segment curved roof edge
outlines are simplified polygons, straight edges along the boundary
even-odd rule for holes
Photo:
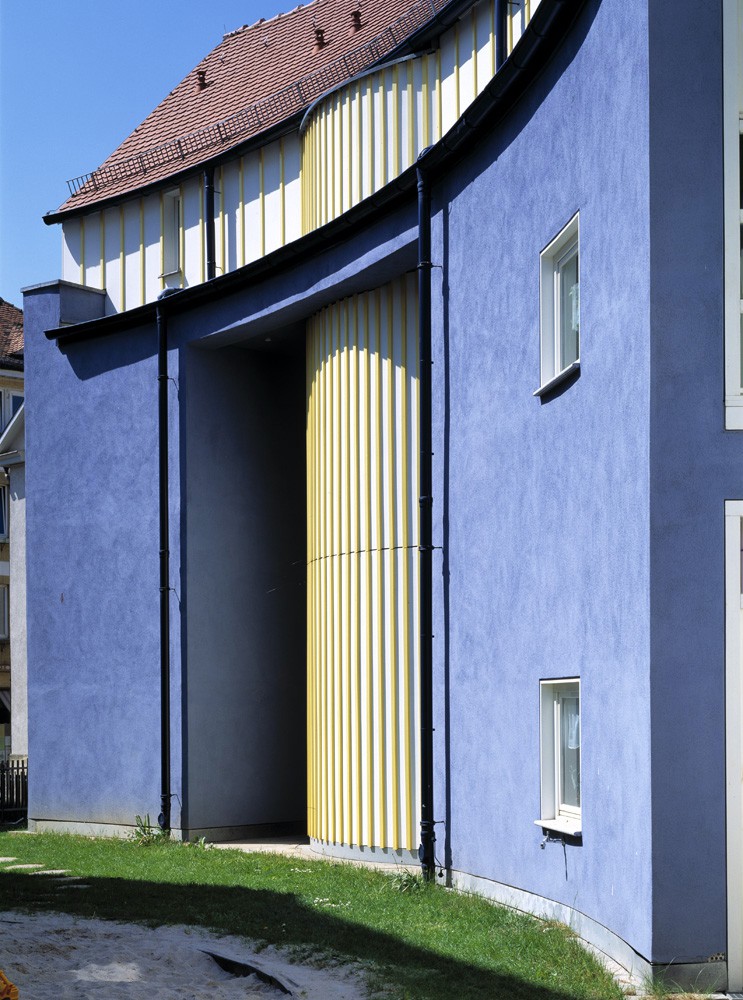
[[[76,325],[45,331],[46,338],[62,345],[103,336],[155,321],[157,306],[174,315],[245,287],[245,282],[297,266],[298,260],[338,243],[353,228],[373,218],[378,219],[380,211],[390,211],[407,197],[417,193],[417,171],[419,167],[435,175],[455,164],[478,139],[481,133],[503,118],[519,99],[527,87],[545,68],[585,4],[587,0],[541,0],[539,7],[511,54],[486,87],[449,131],[437,143],[421,153],[417,162],[379,191],[334,220],[261,258],[237,269],[203,283],[179,290],[164,300],[150,302],[131,310]]]
[[[307,108],[300,109],[273,123],[263,131],[249,136],[244,140],[212,154],[182,169],[151,181],[143,179],[143,183],[125,192],[115,192],[79,206],[69,205],[45,213],[41,220],[47,225],[52,225],[67,219],[100,211],[128,200],[139,197],[180,182],[209,166],[216,166],[259,147],[295,129],[304,118]],[[445,5],[397,45],[369,66],[362,75],[407,54],[413,54],[426,48],[460,18],[462,14],[475,5],[479,0],[450,0]],[[343,86],[350,81],[350,77],[337,86]],[[331,90],[318,96],[318,101]]]

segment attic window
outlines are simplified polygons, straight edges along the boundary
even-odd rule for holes
[[[162,211],[163,271],[161,277],[180,273],[181,265],[180,243],[181,227],[181,199],[179,189],[174,189],[163,194],[162,201]]]
[[[325,37],[325,30],[315,25],[314,32],[315,38],[315,42],[314,51],[316,52],[324,48],[326,44]]]

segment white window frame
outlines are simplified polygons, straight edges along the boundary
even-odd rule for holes
[[[540,254],[540,386],[532,395],[540,396],[559,384],[580,368],[580,297],[578,302],[579,318],[578,349],[577,357],[564,366],[561,362],[563,335],[561,319],[560,286],[560,277],[563,266],[577,254],[578,272],[578,295],[580,296],[580,272],[581,266],[580,251],[579,214],[577,212],[561,231]]]
[[[580,696],[580,678],[573,678],[540,680],[540,747],[541,815],[535,824],[545,829],[552,830],[573,836],[582,836],[582,809],[561,802],[561,766],[560,723],[561,699],[567,696],[578,698],[579,720],[582,716]]]
[[[162,193],[162,273],[159,278],[179,276],[182,268],[181,249],[181,234],[183,222],[182,201],[180,189],[173,189]]]
[[[21,406],[24,400],[24,391],[11,388],[2,388],[0,391],[0,421],[3,431],[14,417],[12,405],[14,397],[18,397],[21,401]]]
[[[742,131],[743,93],[743,0],[723,0],[723,134],[725,261],[724,268],[725,308],[725,427],[730,430],[743,429],[743,384],[741,348],[743,325],[743,289],[741,285],[741,228],[743,221],[740,191],[740,139]]]

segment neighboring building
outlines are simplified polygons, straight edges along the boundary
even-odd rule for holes
[[[23,407],[24,391],[23,368],[23,312],[12,304],[0,299],[0,762],[7,761],[12,755],[25,757],[27,752],[26,673],[25,648],[25,566],[19,567],[19,561],[25,558],[25,519],[23,511],[25,492],[16,475],[10,479],[8,464],[14,464],[23,453],[22,416],[16,416]],[[13,624],[22,638],[17,646],[13,640]],[[14,455],[5,455],[11,437]],[[22,435],[17,439],[17,430],[20,426]],[[13,542],[11,546],[11,523],[13,530]],[[19,503],[19,489],[22,495]]]
[[[640,973],[662,968],[672,980],[743,988],[743,687],[742,673],[743,375],[741,369],[741,4],[608,0],[391,2],[350,9],[338,0],[317,0],[284,16],[231,33],[97,171],[73,183],[70,199],[46,221],[63,223],[64,279],[27,289],[29,740],[35,768],[28,814],[33,828],[119,833],[164,801],[176,836],[227,839],[251,832],[306,829],[316,850],[337,856],[412,860],[422,828],[425,865],[439,861],[449,882],[569,923],[583,937]]]

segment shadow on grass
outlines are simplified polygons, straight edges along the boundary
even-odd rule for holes
[[[164,924],[184,924],[296,949],[298,959],[316,950],[329,951],[340,958],[374,963],[380,970],[382,978],[395,986],[390,995],[411,1000],[439,1000],[455,996],[460,1000],[573,1000],[577,995],[526,981],[417,947],[391,935],[362,926],[308,905],[292,894],[236,886],[182,885],[115,878],[80,878],[88,888],[74,890],[59,888],[60,883],[51,876],[1,872],[0,877],[0,910],[57,911],[84,917],[135,922],[152,926]]]

